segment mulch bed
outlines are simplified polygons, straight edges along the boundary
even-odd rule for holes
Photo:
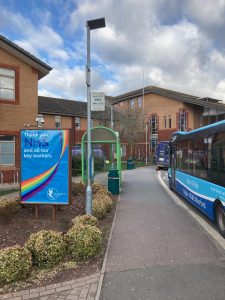
[[[0,249],[18,244],[22,246],[24,245],[30,235],[41,230],[48,230],[50,229],[65,232],[71,227],[71,219],[75,218],[76,216],[85,214],[85,194],[80,194],[76,196],[73,196],[71,205],[63,206],[58,206],[57,210],[56,223],[53,223],[51,219],[52,211],[51,206],[45,205],[40,205],[40,212],[38,221],[35,218],[35,213],[34,206],[30,205],[23,205],[19,212],[9,220],[0,223]],[[111,211],[104,219],[99,221],[99,226],[103,233],[103,248],[100,255],[87,261],[78,263],[75,268],[58,270],[54,275],[49,278],[45,278],[38,282],[32,282],[28,279],[22,284],[12,284],[6,291],[4,288],[0,290],[0,294],[13,291],[17,291],[26,288],[34,288],[42,285],[46,285],[78,278],[96,273],[100,271],[102,266],[103,261],[109,235],[116,207],[117,200],[118,196],[113,196],[113,207]]]

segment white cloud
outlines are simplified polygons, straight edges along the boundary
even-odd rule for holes
[[[145,85],[156,85],[200,96],[217,97],[225,100],[225,42],[224,38],[225,18],[225,0],[206,0],[173,0],[169,1],[165,0],[70,0],[63,8],[63,1],[58,0],[62,8],[62,16],[58,21],[61,26],[61,33],[49,23],[54,14],[49,11],[46,18],[36,28],[31,19],[26,18],[18,12],[9,12],[3,6],[0,13],[0,28],[7,28],[9,24],[14,28],[14,33],[19,32],[23,34],[15,41],[21,46],[35,55],[41,58],[54,68],[52,72],[40,81],[40,91],[46,95],[60,95],[64,98],[73,99],[86,99],[85,69],[86,53],[86,20],[106,17],[106,28],[91,31],[91,54],[92,70],[91,77],[93,90],[103,91],[110,95],[116,95],[142,87],[143,83],[142,73],[145,69]],[[45,0],[49,3],[54,0]]]

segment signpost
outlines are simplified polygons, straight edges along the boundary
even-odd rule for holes
[[[36,204],[36,216],[39,215],[38,210],[39,204],[49,204],[53,205],[53,215],[55,217],[56,205],[68,204],[70,196],[70,166],[69,137],[69,130],[42,130],[21,130],[21,202],[24,204]]]
[[[92,92],[91,95],[91,111],[105,111],[105,94],[101,92]]]

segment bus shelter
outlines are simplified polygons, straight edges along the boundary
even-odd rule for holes
[[[118,135],[116,132],[109,128],[101,126],[98,126],[91,129],[91,145],[96,144],[105,144],[116,145],[113,147],[115,151],[110,151],[111,159],[112,162],[115,159],[116,166],[116,169],[118,169],[119,175],[119,180],[121,184],[121,149],[120,140]],[[82,181],[86,183],[87,175],[85,171],[86,169],[87,171],[86,163],[87,165],[87,159],[85,159],[85,154],[87,147],[87,131],[86,131],[82,138]],[[116,154],[115,156],[114,158],[114,154]]]

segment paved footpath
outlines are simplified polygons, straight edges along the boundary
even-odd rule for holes
[[[157,180],[154,169],[147,167],[126,172],[119,204],[115,220],[114,228],[110,244],[100,300],[168,300],[180,299],[185,300],[215,300],[225,299],[225,252],[207,234],[201,226],[184,210],[175,204],[172,199],[168,196]]]
[[[64,282],[50,285],[28,290],[24,290],[19,292],[13,293],[9,293],[4,295],[0,295],[0,299],[4,299],[23,300],[27,299],[40,300],[55,300],[59,299],[78,300],[94,300],[96,295],[100,275],[101,274],[98,273],[85,277]]]

